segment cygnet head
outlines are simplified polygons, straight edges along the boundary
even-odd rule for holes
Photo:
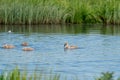
[[[24,42],[20,45],[24,46],[28,46],[28,43],[26,42]]]
[[[64,48],[67,44],[68,46],[68,42],[65,42],[64,44]]]

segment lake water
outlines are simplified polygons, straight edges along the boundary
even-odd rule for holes
[[[36,69],[36,67],[38,71],[41,71],[47,74],[51,69],[53,73],[60,73],[60,74],[68,76],[68,77],[73,76],[77,76],[82,80],[94,80],[96,76],[97,77],[100,76],[101,72],[107,72],[107,71],[111,72],[113,71],[115,73],[114,76],[119,78],[120,74],[120,26],[113,26],[93,25],[42,25],[36,26],[38,25],[30,26],[19,26],[15,25],[17,26],[0,26],[0,47],[1,45],[0,52],[0,71],[6,70],[10,70],[16,67],[17,65],[22,70],[27,69],[30,73]],[[25,41],[26,41],[28,42],[30,47],[32,47],[36,50],[28,52],[22,51],[22,48],[21,43]],[[80,49],[68,50],[64,50],[64,46],[63,48],[65,42],[69,42],[69,44],[74,45],[76,45],[80,47]],[[14,49],[3,49],[2,46],[5,43],[12,44],[16,46]],[[13,31],[11,32],[13,33],[8,33],[9,30]]]

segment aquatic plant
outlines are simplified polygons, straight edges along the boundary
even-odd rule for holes
[[[5,72],[4,70],[4,72],[0,74],[0,80],[60,80],[60,75],[59,74],[55,74],[49,73],[51,74],[46,74],[39,72],[39,73],[35,71],[31,74],[28,74],[26,70],[22,71],[20,71],[18,67],[12,70],[13,71]]]
[[[97,80],[113,80],[113,72],[105,72],[107,73],[102,73],[102,76],[96,79]]]
[[[48,1],[44,0],[0,0],[0,23],[3,24],[58,24],[63,23],[61,24],[68,23],[75,23],[79,24],[84,23],[96,23],[113,24],[120,24],[120,4],[119,6],[120,1],[118,0],[82,0],[52,0]]]
[[[10,71],[3,71],[0,75],[0,80],[69,80],[67,77],[67,76],[61,78],[61,75],[56,73],[53,74],[51,70],[49,74],[45,74],[42,72],[36,70],[34,71],[30,74],[26,71],[28,70],[25,70],[21,71],[17,66],[16,68]],[[101,76],[96,78],[95,80],[115,80],[113,74],[115,73],[111,72],[104,72],[100,74],[102,75]],[[79,78],[75,76],[75,77],[72,78],[71,76],[72,80],[81,80]],[[120,80],[120,78],[116,79],[119,80]]]
[[[101,73],[102,75],[101,76],[95,79],[95,80],[120,80],[120,77],[116,79],[114,79],[113,73],[114,74],[113,72],[103,72]]]

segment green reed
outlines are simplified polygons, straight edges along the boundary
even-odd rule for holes
[[[39,72],[39,73],[35,71],[31,74],[27,74],[29,73],[25,70],[23,71],[21,71],[17,68],[13,69],[12,71],[6,72],[4,70],[4,72],[0,74],[0,80],[60,80],[60,75],[58,74],[52,74],[50,71],[50,74],[45,74],[41,72]]]
[[[0,0],[0,23],[3,24],[58,24],[63,23],[61,24],[68,23],[75,23],[79,24],[84,23],[95,23],[112,24],[120,24],[120,1],[118,0],[82,0]]]
[[[71,78],[68,79],[67,76],[61,78],[60,74],[54,73],[54,75],[51,71],[49,74],[45,74],[42,72],[35,72],[37,71],[36,69],[33,73],[32,71],[32,74],[28,74],[27,70],[22,71],[21,72],[17,66],[16,68],[11,71],[5,71],[0,74],[0,80],[68,80]],[[120,77],[119,77],[116,79],[114,79],[114,75],[113,77],[114,73],[112,72],[102,72],[100,76],[93,79],[93,80],[120,80]],[[81,80],[77,77],[71,77],[72,79],[70,80]]]

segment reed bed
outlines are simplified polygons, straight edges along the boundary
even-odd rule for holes
[[[16,68],[11,71],[7,72],[4,71],[4,72],[0,74],[0,80],[60,80],[60,75],[58,74],[52,74],[50,71],[50,74],[44,74],[41,72],[39,72],[39,73],[35,71],[31,74],[28,74],[28,72],[26,70],[22,71],[19,70],[19,68]]]
[[[74,24],[91,23],[95,23],[112,24],[120,24],[120,1],[118,0],[0,0],[0,24],[61,24],[70,23]]]
[[[61,78],[60,74],[55,73],[54,75],[51,71],[49,74],[44,74],[41,72],[37,73],[39,72],[36,72],[36,69],[32,74],[28,74],[28,72],[26,70],[22,71],[21,72],[17,66],[16,68],[11,71],[6,71],[8,72],[4,71],[0,74],[0,80],[70,80],[68,79],[73,80],[81,80],[77,77],[71,77],[71,79],[66,76]],[[120,80],[120,77],[119,77],[116,79],[114,79],[114,75],[113,77],[114,73],[112,72],[102,72],[100,76],[93,79],[95,80]]]

